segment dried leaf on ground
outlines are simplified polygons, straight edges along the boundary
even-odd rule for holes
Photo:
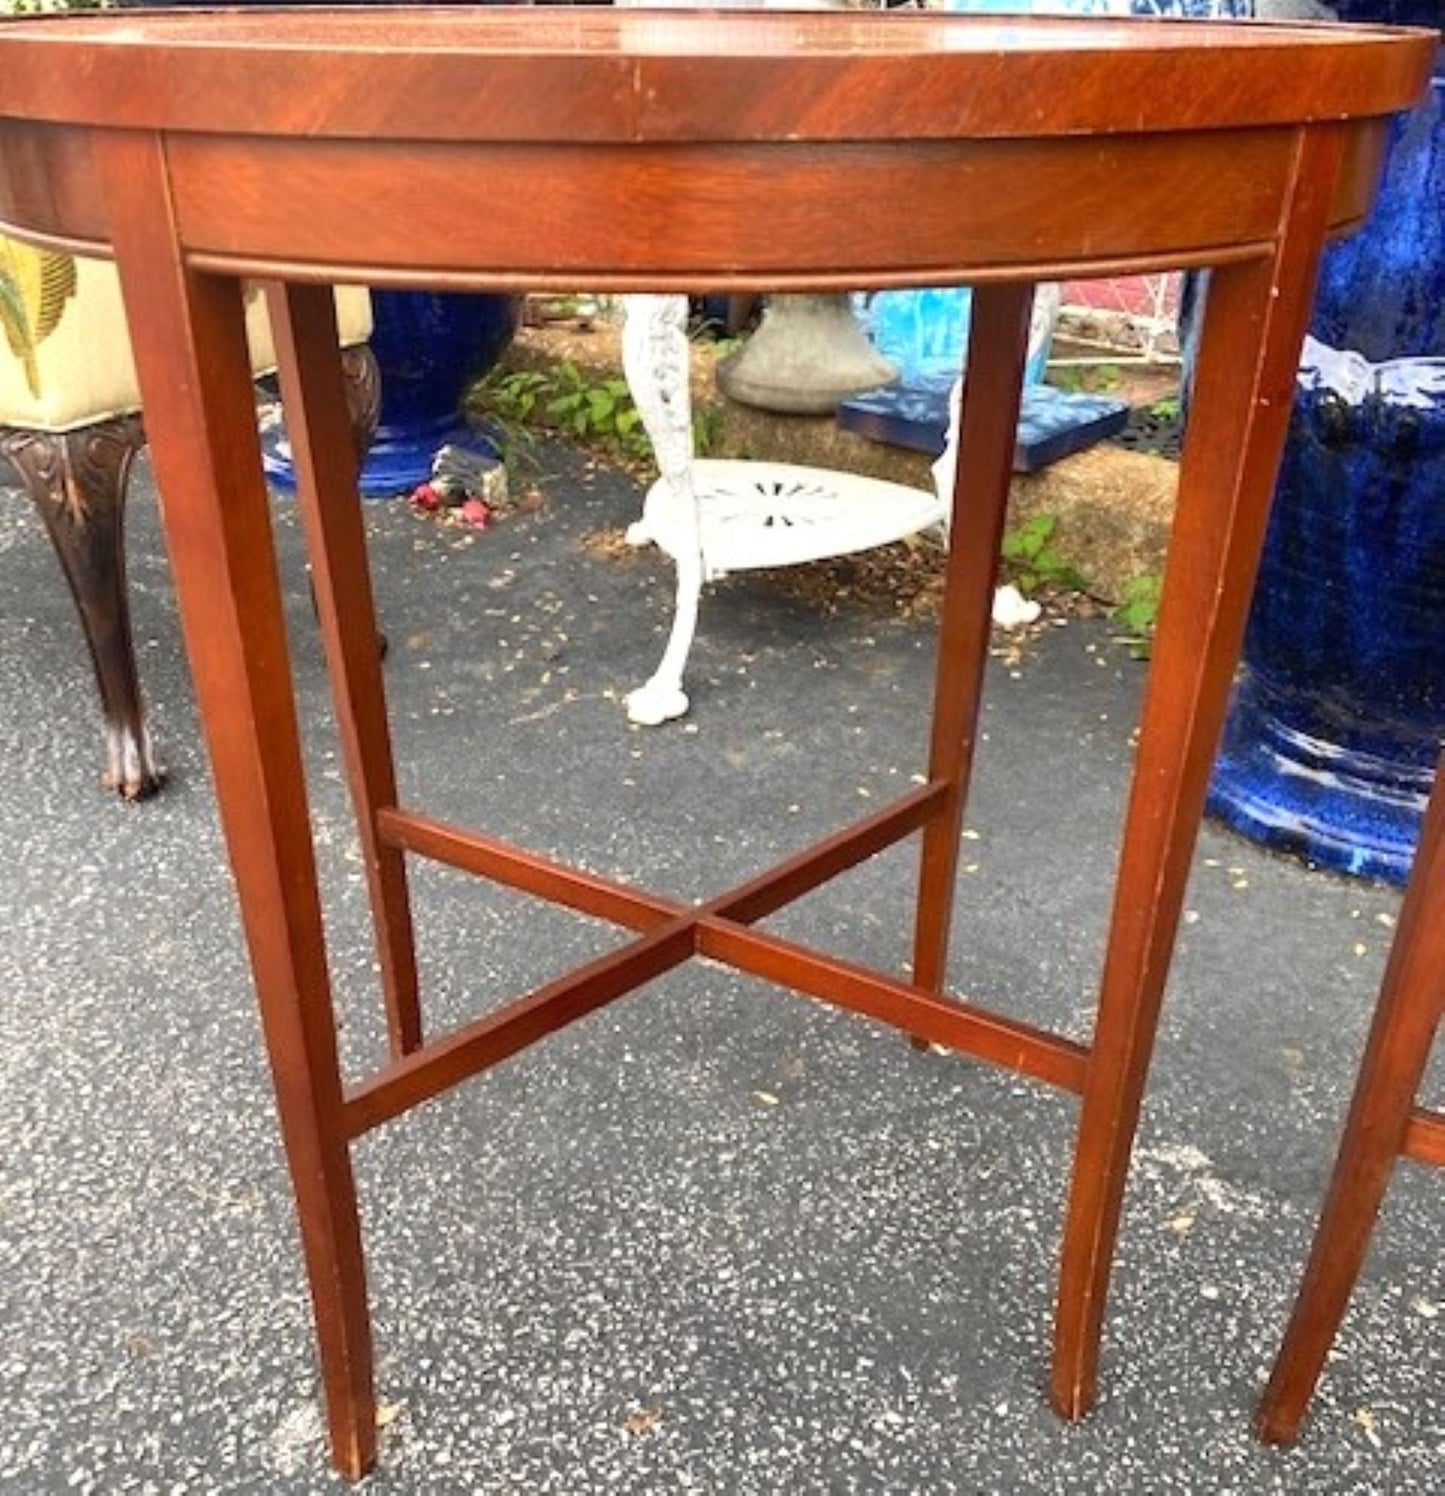
[[[590,556],[604,560],[632,560],[637,558],[640,549],[627,541],[625,529],[605,529],[588,532],[582,536],[580,543],[581,549]]]
[[[648,1437],[656,1432],[662,1420],[662,1411],[659,1407],[632,1411],[625,1420],[625,1428],[628,1434],[640,1438]]]

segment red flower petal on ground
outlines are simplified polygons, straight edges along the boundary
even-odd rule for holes
[[[493,520],[493,511],[481,498],[474,497],[466,500],[462,505],[460,511],[462,519],[474,528],[485,529]]]

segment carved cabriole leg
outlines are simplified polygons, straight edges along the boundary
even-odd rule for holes
[[[43,520],[75,600],[96,675],[103,710],[106,759],[103,783],[127,799],[144,798],[162,785],[165,771],[155,759],[145,721],[128,605],[124,542],[124,514],[131,463],[145,440],[139,416],[122,416],[61,434],[0,426],[0,451],[21,478]]]
[[[379,416],[381,397],[381,383],[378,362],[369,344],[358,344],[341,349],[341,366],[345,388],[345,396],[353,446],[359,463],[364,459],[375,437]]]
[[[378,361],[369,345],[360,344],[342,348],[340,356],[351,443],[359,465],[363,462],[375,438],[379,418],[381,399],[381,381]],[[379,658],[385,659],[389,650],[389,641],[384,631],[377,629],[375,633]],[[307,568],[313,612],[319,622],[321,618],[310,563]]]
[[[624,373],[653,447],[662,479],[649,491],[642,520],[629,527],[627,538],[634,546],[654,542],[673,559],[676,569],[675,617],[664,654],[652,678],[627,696],[628,719],[644,725],[656,725],[687,713],[689,702],[683,687],[683,674],[696,627],[701,586],[705,578],[697,500],[693,479],[693,438],[689,375],[689,347],[686,335],[687,297],[679,295],[632,295],[625,298],[626,313],[623,340]]]
[[[1192,854],[1243,636],[1275,478],[1293,401],[1296,373],[1343,135],[1320,129],[1304,139],[1274,253],[1213,270],[1162,598],[1119,864],[1095,1030],[1084,1091],[1063,1243],[1051,1393],[1055,1409],[1068,1419],[1083,1416],[1096,1395],[1099,1340],[1129,1161]]]
[[[94,151],[130,324],[179,604],[254,976],[312,1295],[333,1458],[343,1474],[356,1479],[374,1462],[376,1442],[371,1336],[356,1194],[349,1149],[302,759],[266,487],[260,460],[240,285],[235,279],[194,272],[181,258],[163,147],[158,137],[112,131],[95,136]]]

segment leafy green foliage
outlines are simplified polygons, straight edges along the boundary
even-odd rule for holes
[[[1151,573],[1132,578],[1123,589],[1123,595],[1113,614],[1115,621],[1132,632],[1142,634],[1151,633],[1156,625],[1162,590],[1162,577]]]
[[[717,405],[695,405],[693,415],[694,453],[699,457],[707,457],[719,450],[723,436],[723,412]]]
[[[505,373],[493,373],[483,383],[478,392],[480,403],[493,415],[522,423],[531,419],[539,399],[546,393],[548,385],[547,377],[539,372],[524,370]]]
[[[619,376],[592,382],[569,360],[550,369],[495,372],[480,384],[474,397],[482,415],[510,429],[537,427],[553,430],[631,461],[651,458],[652,447],[625,380]]]
[[[1179,395],[1169,395],[1157,399],[1149,408],[1149,413],[1161,420],[1175,420],[1181,415],[1181,401]]]
[[[1122,596],[1112,613],[1113,621],[1124,630],[1127,641],[1136,657],[1147,658],[1151,652],[1153,635],[1157,622],[1163,584],[1162,576],[1150,573],[1134,577],[1122,588]]]
[[[515,481],[537,466],[534,450],[536,440],[531,422],[538,403],[545,393],[546,377],[531,371],[500,372],[494,369],[471,393],[468,406],[480,417],[502,460]]]
[[[717,364],[723,362],[738,352],[746,341],[745,335],[728,335],[715,337],[710,339]]]
[[[524,451],[534,442],[537,429],[555,431],[630,462],[650,462],[653,458],[652,446],[625,379],[619,376],[591,380],[568,360],[545,370],[494,371],[475,389],[472,399],[478,414],[500,432],[504,458],[509,445]],[[700,457],[716,452],[722,439],[722,412],[714,405],[697,405],[693,415],[694,451]]]
[[[1051,543],[1057,524],[1056,516],[1040,514],[1006,533],[1001,543],[1001,556],[1015,586],[1027,597],[1044,585],[1080,591],[1087,590],[1087,582],[1077,570],[1062,559]]]
[[[1107,393],[1117,390],[1123,382],[1123,375],[1118,366],[1110,363],[1094,364],[1072,364],[1056,366],[1049,371],[1048,382],[1058,389],[1072,393]]]
[[[625,379],[616,376],[595,384],[588,382],[575,365],[568,361],[555,366],[552,386],[544,408],[548,424],[578,439],[617,449],[625,456],[641,458],[650,454],[651,448]]]

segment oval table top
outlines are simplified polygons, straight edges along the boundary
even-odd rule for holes
[[[646,286],[814,284],[912,284],[1213,262],[1273,239],[1303,132],[1347,124],[1351,137],[1329,219],[1336,230],[1360,218],[1373,190],[1386,118],[1420,97],[1435,50],[1431,34],[1389,28],[901,13],[720,13],[579,8],[266,9],[81,13],[0,22],[0,221],[31,237],[104,253],[108,229],[91,145],[102,131],[163,133],[183,246],[197,265],[239,273],[455,284]]]
[[[1210,129],[1376,115],[1396,111],[1418,95],[1428,63],[1427,40],[1396,28],[1062,17],[1003,18],[936,13],[698,12],[510,7],[276,9],[91,13],[7,21],[0,31],[0,113],[32,119],[190,131],[395,138],[582,141],[978,138]]]

